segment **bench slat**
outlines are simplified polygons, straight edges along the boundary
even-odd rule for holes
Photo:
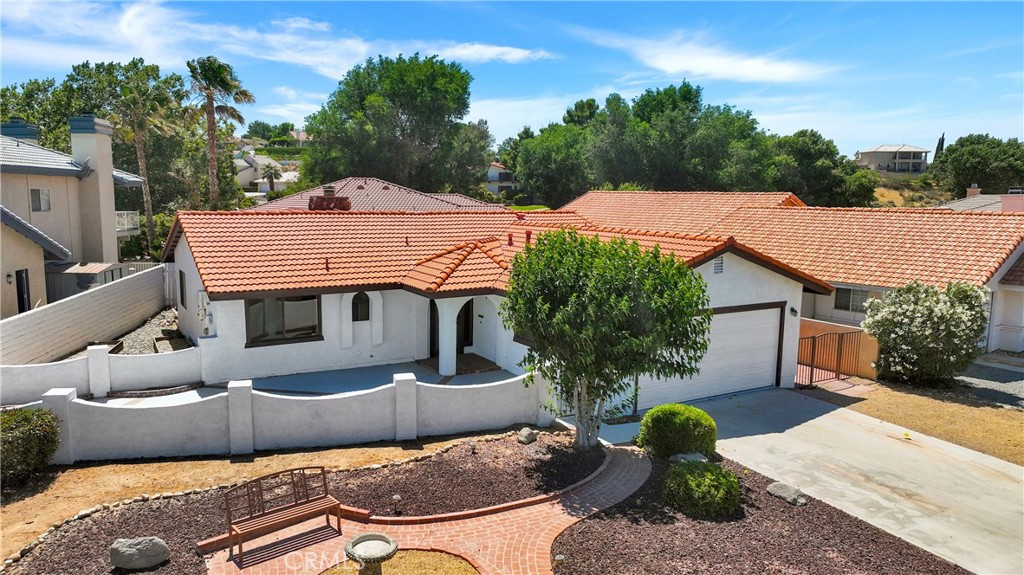
[[[287,523],[293,518],[319,511],[324,511],[334,508],[340,508],[340,502],[331,496],[298,505],[279,509],[258,517],[238,522],[232,524],[232,528],[237,532],[244,533],[257,530],[271,525]]]

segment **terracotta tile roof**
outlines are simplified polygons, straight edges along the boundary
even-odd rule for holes
[[[540,234],[566,227],[579,227],[580,233],[607,238],[623,236],[647,248],[659,244],[664,252],[670,252],[694,266],[723,252],[733,251],[754,259],[823,293],[831,291],[830,285],[737,243],[731,238],[605,228],[598,228],[572,212],[435,212],[413,213],[288,211],[280,212],[179,212],[164,249],[163,260],[170,260],[181,236],[187,240],[205,289],[213,300],[247,294],[289,291],[322,292],[361,288],[403,287],[428,293],[504,290],[513,257],[526,245],[528,233],[534,242]]]
[[[460,194],[429,194],[375,178],[350,177],[333,182],[336,195],[349,197],[353,211],[399,211],[412,212],[435,211],[508,211],[503,205],[486,203]],[[324,187],[320,186],[260,205],[246,210],[255,212],[294,210],[307,210],[310,195],[322,195]]]
[[[1021,255],[1013,265],[1001,279],[999,283],[1002,285],[1019,286],[1024,287],[1024,255]]]
[[[956,279],[980,285],[987,282],[1024,239],[1024,213],[962,212],[929,209],[807,208],[776,207],[772,208],[741,208],[706,229],[704,233],[732,235],[745,244],[810,274],[834,283],[887,287],[898,287],[916,279],[925,283],[940,286]]]
[[[574,211],[601,226],[650,230],[695,233],[704,230],[730,213],[743,206],[804,206],[803,202],[793,194],[786,192],[720,192],[698,191],[637,192],[611,191],[591,191],[566,205],[561,209]]]

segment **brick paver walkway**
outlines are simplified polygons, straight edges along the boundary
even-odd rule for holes
[[[484,575],[547,575],[552,573],[550,551],[554,539],[570,525],[598,511],[621,501],[637,490],[650,474],[650,462],[640,451],[633,448],[613,448],[611,461],[603,473],[588,484],[553,501],[513,510],[475,518],[415,525],[381,525],[342,520],[342,536],[326,526],[323,518],[317,518],[247,543],[244,568],[239,568],[229,557],[227,550],[220,551],[207,561],[209,575],[315,575],[331,566],[345,561],[344,546],[353,537],[364,532],[383,532],[394,538],[402,549],[440,550],[458,555],[469,561]],[[444,497],[443,492],[431,496]]]

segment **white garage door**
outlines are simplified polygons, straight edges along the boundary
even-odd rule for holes
[[[664,403],[679,402],[775,385],[780,313],[777,308],[715,315],[711,325],[708,350],[700,365],[700,373],[693,378],[677,378],[668,380],[645,378],[640,378],[639,408],[643,409]]]

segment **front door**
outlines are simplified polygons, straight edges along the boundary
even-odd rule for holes
[[[456,338],[457,344],[457,354],[465,354],[465,347],[473,345],[473,300],[469,300],[460,310],[456,318],[457,330]]]
[[[22,269],[15,272],[16,280],[18,308],[18,313],[23,313],[31,309],[31,299],[29,283],[29,269]]]

